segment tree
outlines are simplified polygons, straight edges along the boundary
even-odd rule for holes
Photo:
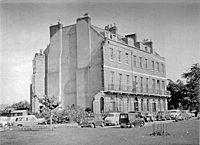
[[[199,107],[199,93],[200,71],[200,67],[198,63],[193,65],[192,66],[189,71],[182,74],[182,77],[186,79],[186,84],[185,84],[180,80],[176,80],[178,81],[174,82],[171,80],[169,80],[169,85],[168,83],[167,89],[171,92],[171,96],[169,99],[169,109],[178,108],[178,107],[182,107],[185,109],[198,109]]]
[[[193,65],[192,66],[189,71],[182,74],[182,77],[186,79],[187,96],[188,101],[191,105],[192,106],[196,108],[197,110],[199,103],[199,92],[200,86],[199,88],[200,78],[200,68],[199,63],[197,63]]]
[[[176,80],[178,81],[174,82],[171,80],[169,80],[169,83],[167,87],[167,90],[170,91],[171,95],[171,96],[168,101],[169,101],[169,109],[179,108],[179,107],[183,106],[184,98],[186,95],[185,90],[186,92],[186,88],[184,84],[181,80]]]
[[[12,104],[10,107],[14,108],[16,110],[29,110],[30,108],[30,104],[26,101],[20,101],[20,102]]]
[[[57,98],[53,97],[55,96],[49,97],[45,95],[44,98],[40,98],[36,96],[38,95],[34,95],[34,97],[36,97],[39,101],[39,102],[45,106],[45,108],[49,110],[50,112],[50,127],[52,131],[52,120],[53,112],[52,111],[57,108],[60,104],[61,102],[58,101]]]

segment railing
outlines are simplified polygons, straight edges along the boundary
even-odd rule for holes
[[[123,85],[119,85],[109,84],[106,88],[105,86],[105,90],[112,91],[114,91],[121,92],[119,91],[124,92],[136,93],[149,94],[153,94],[166,95],[170,95],[170,92],[165,90],[161,90],[146,88],[142,87],[144,88],[140,87],[135,87]]]

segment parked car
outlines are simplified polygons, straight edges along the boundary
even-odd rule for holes
[[[187,120],[191,118],[192,116],[192,114],[188,111],[190,110],[182,110],[181,112],[184,120]]]
[[[159,121],[166,120],[165,112],[163,111],[159,111],[156,116],[156,120]]]
[[[181,113],[180,110],[176,109],[172,110],[169,110],[171,118],[171,119],[175,119],[176,117],[177,116]]]
[[[141,114],[137,113],[121,113],[119,119],[119,123],[121,128],[128,127],[132,128],[133,126],[137,127],[135,126],[139,126],[141,127],[145,125],[145,121],[143,117],[142,118]]]
[[[107,117],[105,119],[105,125],[118,125],[119,123],[119,117],[120,113],[118,112],[112,112],[108,113]]]
[[[145,113],[143,117],[146,123],[147,122],[153,122],[155,120],[153,114]]]
[[[171,112],[170,111],[166,111],[165,114],[166,121],[167,120],[171,120],[172,119],[171,116]]]
[[[197,117],[197,119],[200,119],[200,112],[198,112]]]
[[[90,116],[86,116],[83,121],[80,122],[80,125],[83,129],[83,127],[87,127],[96,128],[94,127],[98,126],[104,127],[104,121],[101,116],[91,115]]]
[[[44,123],[45,121],[45,119],[44,118],[40,118],[38,119],[33,115],[28,115],[24,116],[15,116],[17,117],[13,118],[13,121],[11,121],[13,124],[13,126],[32,126]]]
[[[192,113],[192,117],[197,117],[198,111],[196,110],[192,110],[191,113]]]
[[[179,113],[179,114],[175,116],[175,121],[179,121],[184,120],[184,118],[183,113]]]
[[[9,117],[5,117],[4,116],[0,117],[0,127],[4,127],[7,126],[9,121]]]

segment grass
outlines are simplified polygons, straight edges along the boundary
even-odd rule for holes
[[[6,131],[0,132],[1,145],[7,144],[24,145],[44,145],[42,144],[49,145],[135,145],[143,144],[152,145],[161,145],[165,144],[170,145],[199,145],[199,120],[188,120],[186,121],[176,122],[172,122],[167,125],[168,131],[171,134],[168,136],[149,136],[152,132],[152,126],[148,126],[140,128],[120,128],[116,127],[108,128],[74,128],[60,127],[56,128],[52,131],[47,130],[31,131],[16,130],[10,131]]]

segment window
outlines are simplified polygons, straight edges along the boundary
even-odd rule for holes
[[[111,71],[111,89],[114,89],[114,73],[115,72]]]
[[[166,110],[166,106],[165,99],[163,99],[163,102],[164,106],[163,104],[164,110],[165,112]]]
[[[162,73],[164,73],[165,72],[164,65],[162,62]]]
[[[133,87],[133,92],[136,92],[137,79],[137,76],[134,76]]]
[[[141,99],[141,111],[143,111],[143,99]]]
[[[121,90],[121,89],[122,85],[121,87],[122,83],[122,74],[119,74],[119,90]]]
[[[134,60],[134,65],[136,68],[136,56],[134,54],[133,58]]]
[[[125,53],[125,63],[128,64],[128,62],[129,60],[128,61],[129,57],[128,59],[129,55],[128,53]]]
[[[152,61],[152,69],[154,72],[154,61]]]
[[[147,47],[145,47],[145,51],[148,51]]]
[[[129,89],[129,75],[126,75],[127,82],[126,86],[127,84],[127,92]]]
[[[159,73],[159,62],[157,62],[157,70]]]
[[[110,59],[113,60],[114,58],[113,52],[113,48],[110,48]]]
[[[147,111],[149,111],[149,99],[147,99]]]
[[[165,81],[162,81],[162,89],[165,90]]]
[[[118,50],[118,61],[121,62],[121,52],[122,51]]]
[[[157,87],[159,91],[160,89],[160,80],[157,80]]]
[[[148,78],[146,78],[146,92],[148,92]]]
[[[155,79],[152,79],[152,87],[154,93],[155,90]]]
[[[145,66],[146,70],[148,66],[148,61],[149,60],[145,59]]]
[[[139,57],[140,64],[140,68],[142,68],[142,57]]]
[[[161,112],[161,101],[159,97],[158,102],[158,107]]]
[[[141,83],[141,92],[143,92],[143,77],[140,77]]]

